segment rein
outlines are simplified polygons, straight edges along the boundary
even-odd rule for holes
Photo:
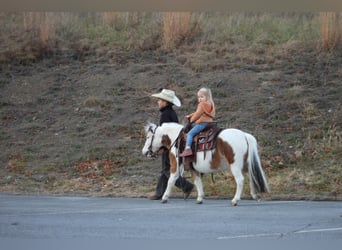
[[[178,135],[174,142],[170,145],[169,150],[174,146],[175,146],[175,145],[183,133],[184,129],[181,129],[181,130]]]

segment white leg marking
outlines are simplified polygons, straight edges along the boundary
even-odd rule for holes
[[[172,189],[174,186],[176,181],[179,177],[178,171],[175,172],[177,173],[171,174],[170,175],[168,182],[167,187],[164,193],[162,198],[161,203],[167,203],[168,199],[171,195],[172,191]]]
[[[242,165],[241,166],[243,165],[238,163],[240,162],[234,162],[231,166],[231,171],[234,177],[236,184],[236,190],[235,195],[231,202],[231,203],[232,206],[236,206],[238,202],[239,201],[241,200],[241,196],[243,191],[244,179],[244,177],[240,168],[236,166]]]
[[[196,175],[195,178],[194,183],[197,189],[197,195],[198,193],[197,200],[197,204],[202,204],[203,202],[204,194],[202,182],[201,177],[198,175]]]

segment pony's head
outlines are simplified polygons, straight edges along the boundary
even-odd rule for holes
[[[158,131],[161,128],[156,125],[157,124],[149,123],[144,127],[145,131],[146,139],[144,146],[142,150],[142,154],[147,156],[147,157],[151,158],[155,156],[162,145],[162,137],[161,133],[158,133]]]
[[[142,154],[147,156],[150,157],[154,157],[162,147],[170,148],[171,147],[171,143],[174,143],[180,133],[180,132],[183,127],[184,126],[177,123],[163,123],[162,126],[158,126],[152,123],[148,123],[144,128],[145,128],[146,140],[144,146],[142,150]]]

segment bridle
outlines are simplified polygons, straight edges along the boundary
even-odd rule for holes
[[[158,127],[157,125],[153,130],[152,126],[150,126],[148,130],[149,131],[152,133],[152,136],[150,144],[148,148],[148,150],[146,156],[150,158],[155,158],[156,156],[156,154],[152,151],[152,147],[156,131]]]
[[[152,126],[150,126],[148,130],[149,131],[152,133],[152,136],[150,144],[148,148],[148,150],[146,154],[147,157],[151,158],[155,158],[157,157],[157,153],[154,153],[152,149],[152,147],[156,131],[158,127],[157,125],[153,130]],[[178,137],[176,139],[171,145],[168,149],[169,150],[174,146],[175,146],[177,142],[181,136],[184,130],[182,129],[179,133]]]

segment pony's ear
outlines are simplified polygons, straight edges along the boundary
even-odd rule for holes
[[[149,121],[148,121],[144,127],[144,129],[146,133],[147,133],[150,129],[152,133],[153,131],[156,126],[155,124]]]
[[[147,126],[156,126],[156,124],[149,119],[146,121]]]
[[[161,142],[163,146],[167,147],[168,149],[171,145],[171,140],[169,136],[167,135],[163,135],[162,138]]]
[[[149,125],[147,123],[144,127],[145,134],[146,133],[147,133],[149,129]]]

